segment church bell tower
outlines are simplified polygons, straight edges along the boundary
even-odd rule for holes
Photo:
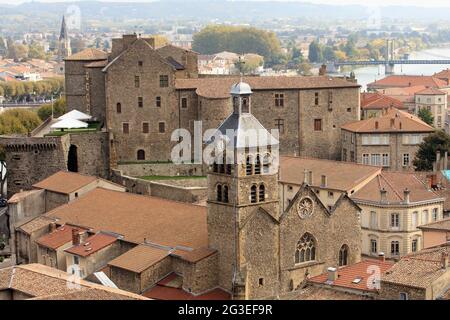
[[[65,17],[63,16],[58,44],[58,61],[62,63],[64,59],[72,54],[71,51],[70,40],[68,36],[67,26],[65,21]]]
[[[279,217],[278,170],[278,140],[262,126],[262,124],[251,114],[251,86],[241,81],[231,87],[233,112],[218,128],[215,135],[209,140],[209,145],[215,145],[212,163],[209,167],[208,178],[208,226],[209,246],[219,251],[219,285],[232,293],[233,299],[252,299],[276,296],[278,284],[278,221]]]

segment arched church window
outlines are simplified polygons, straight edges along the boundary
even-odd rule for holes
[[[261,161],[259,153],[257,156],[256,154],[255,167],[255,174],[261,174]]]
[[[251,156],[247,156],[246,163],[246,174],[247,176],[252,175],[253,167]]]
[[[117,103],[116,106],[116,111],[117,113],[121,113],[122,109],[121,103]]]
[[[262,183],[259,187],[259,202],[264,202],[265,200],[265,185],[263,184]]]
[[[141,149],[137,151],[137,160],[145,160],[145,151]]]
[[[229,189],[228,191],[228,186],[225,185],[223,188],[223,201],[224,203],[228,203],[229,201],[229,197],[228,193]]]
[[[348,255],[349,249],[347,245],[345,243],[341,248],[339,252],[339,266],[346,266],[348,263]]]
[[[220,185],[217,185],[216,195],[218,203],[219,202],[223,201],[222,200],[222,185],[218,184]]]
[[[316,258],[316,243],[314,239],[311,234],[307,233],[305,233],[298,242],[297,245],[295,253],[295,262],[296,264],[310,261],[314,261]]]
[[[255,185],[254,184],[251,188],[251,203],[256,203],[257,201],[257,186]]]
[[[249,98],[242,98],[242,113],[249,113]]]

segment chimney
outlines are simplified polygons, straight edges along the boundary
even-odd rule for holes
[[[441,265],[443,269],[447,269],[449,266],[449,258],[448,253],[444,252],[442,252],[441,255]]]
[[[326,175],[322,175],[321,178],[321,187],[327,187],[327,177]]]
[[[378,255],[379,259],[384,262],[385,262],[385,256],[384,252],[380,252]]]
[[[55,231],[56,229],[56,224],[55,222],[51,222],[49,226],[49,232],[51,233]]]
[[[384,188],[380,190],[381,201],[382,203],[386,203],[387,201],[387,192]]]
[[[443,168],[444,166],[443,170],[448,170],[448,151],[445,151],[444,155],[443,164]]]
[[[327,73],[327,66],[324,64],[322,64],[319,70],[319,76],[325,76]]]
[[[331,267],[330,266],[327,270],[328,274],[328,279],[326,280],[331,281],[333,282],[336,281],[338,277],[337,268]]]
[[[72,244],[75,246],[80,244],[81,242],[80,232],[79,230],[75,228],[76,229],[72,229]]]
[[[441,155],[439,150],[437,151],[436,152],[436,170],[440,170],[441,166]]]
[[[80,243],[82,243],[86,241],[89,235],[87,231],[84,231],[79,233],[80,239]]]
[[[407,187],[404,191],[404,202],[405,204],[409,204],[410,202],[410,189],[409,191]]]

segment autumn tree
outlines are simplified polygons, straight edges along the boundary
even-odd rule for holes
[[[7,110],[0,114],[0,135],[21,134],[27,134],[29,133],[42,123],[36,112],[30,110],[22,109],[11,109]]]

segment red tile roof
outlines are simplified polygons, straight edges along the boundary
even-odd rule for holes
[[[416,92],[417,95],[445,95],[446,93],[445,91],[439,90],[435,88],[426,88],[426,89]]]
[[[43,189],[65,194],[69,194],[97,180],[97,178],[93,176],[89,176],[71,172],[60,171],[41,181],[33,185],[34,189],[35,188]]]
[[[82,231],[82,229],[68,225],[63,225],[52,232],[39,238],[35,241],[40,245],[52,249],[56,249],[67,243],[72,241],[72,231],[77,230]]]
[[[65,59],[67,61],[89,61],[102,60],[106,60],[108,57],[107,53],[104,52],[100,50],[93,48],[89,48],[77,53],[70,56]]]
[[[407,109],[403,102],[399,100],[382,94],[377,92],[373,93],[361,93],[361,109],[384,109],[390,107],[394,107],[398,109]]]
[[[80,245],[74,246],[65,250],[68,253],[84,257],[88,256],[112,244],[117,241],[117,237],[102,233],[98,233],[89,237],[83,242]]]
[[[376,289],[371,281],[373,278],[374,269],[379,268],[380,275],[392,267],[393,262],[383,261],[379,259],[367,259],[355,264],[339,268],[337,271],[338,276],[337,280],[332,283],[328,283],[328,273],[325,273],[310,279],[308,281],[316,284],[325,284],[333,286],[364,291],[376,291]],[[361,279],[358,283],[354,283],[355,279]]]
[[[409,87],[422,85],[428,87],[442,88],[447,86],[447,82],[436,77],[432,76],[423,76],[401,75],[391,75],[384,78],[368,84],[367,87],[369,88],[374,87],[378,88],[385,87]]]

